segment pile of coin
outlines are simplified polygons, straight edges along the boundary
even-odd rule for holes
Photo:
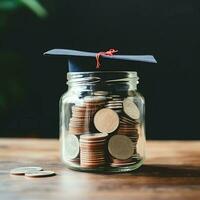
[[[95,112],[100,109],[105,105],[106,99],[105,97],[100,96],[94,97],[96,96],[88,96],[84,98],[84,102],[80,105],[74,105],[72,108],[72,117],[70,118],[69,127],[69,131],[71,134],[80,135],[84,133],[89,133],[90,131],[94,131],[94,129],[92,125],[92,122]]]
[[[80,163],[81,167],[90,168],[98,167],[103,166],[106,164],[105,145],[108,134],[104,133],[97,133],[93,134],[85,134],[80,136]]]
[[[132,97],[123,98],[119,95],[110,95],[105,91],[97,91],[94,96],[85,96],[81,105],[74,105],[72,108],[72,114],[69,125],[69,131],[68,135],[65,139],[66,150],[65,154],[67,161],[79,164],[82,168],[94,168],[104,166],[109,164],[113,167],[122,167],[134,164],[138,160],[139,156],[137,153],[137,144],[140,133],[140,112]]]
[[[84,104],[86,107],[86,108],[88,115],[88,120],[90,125],[89,126],[90,132],[94,133],[95,131],[95,129],[93,125],[93,119],[96,112],[102,108],[103,108],[105,104],[107,99],[105,98],[107,97],[101,96],[86,96],[84,99]]]
[[[76,105],[72,107],[72,116],[69,123],[69,132],[72,134],[78,135],[89,132],[89,115],[87,111],[87,109],[85,105]]]
[[[125,159],[120,159],[115,156],[112,155],[110,158],[111,162],[111,166],[116,167],[130,165],[135,163],[136,162],[136,158],[135,155],[137,152],[137,143],[139,136],[140,132],[140,123],[137,121],[140,116],[140,113],[137,107],[133,101],[130,100],[132,99],[127,98],[123,100],[123,108],[124,114],[123,112],[120,116],[120,121],[119,126],[116,132],[117,135],[122,135],[128,137],[132,143],[131,142],[132,146],[133,153],[129,158]],[[118,146],[120,145],[116,144],[112,146]]]
[[[136,152],[136,148],[137,142],[139,137],[140,125],[137,121],[127,117],[128,116],[122,115],[120,117],[120,122],[117,132],[117,134],[121,135],[125,135],[129,137],[132,141],[134,143],[134,147],[135,151],[133,152]]]

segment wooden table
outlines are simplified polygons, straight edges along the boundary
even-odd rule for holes
[[[145,164],[138,170],[131,173],[106,175],[102,174],[95,174],[78,172],[66,169],[64,165],[60,162],[59,155],[59,144],[58,140],[24,139],[0,139],[0,200],[42,200],[46,199],[51,200],[58,200],[62,199],[69,200],[77,199],[84,200],[107,200],[105,199],[113,200],[124,199],[122,200],[149,199],[155,200],[164,199],[178,199],[182,200],[187,199],[197,200],[200,199],[200,141],[147,141],[147,158]],[[54,170],[58,175],[46,178],[26,178],[23,176],[15,176],[9,175],[9,170],[16,167],[23,166],[33,166],[38,165],[46,169]]]

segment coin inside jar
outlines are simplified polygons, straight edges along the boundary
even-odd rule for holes
[[[108,143],[108,148],[109,152],[113,157],[118,159],[125,160],[131,157],[134,153],[134,145],[130,138],[124,135],[115,135],[111,137]]]
[[[111,133],[115,131],[119,125],[119,118],[117,113],[111,109],[107,108],[103,108],[96,113],[94,117],[94,124],[97,130],[103,133]]]
[[[78,136],[76,136],[72,134],[67,134],[65,139],[66,141],[65,140],[66,149],[65,147],[66,151],[66,158],[69,159],[73,159],[77,157],[79,153],[79,141],[77,137]]]
[[[107,96],[108,95],[108,91],[97,91],[93,93],[95,94],[93,95],[98,96]]]
[[[140,117],[140,112],[137,106],[136,105],[131,99],[127,98],[125,99],[124,99],[123,103],[123,107],[124,111],[127,115],[133,119],[139,119]]]
[[[88,103],[94,103],[97,102],[95,103],[106,101],[106,97],[104,96],[86,96],[84,99],[85,102]]]
[[[91,134],[85,134],[80,136],[80,150],[81,148],[80,155],[80,162],[82,167],[91,168],[102,166],[104,165],[106,161],[105,158],[105,145],[108,134],[104,133],[95,133]]]
[[[94,133],[92,134],[85,134],[80,136],[80,139],[83,140],[85,139],[90,141],[93,140],[91,141],[102,139],[103,140],[109,135],[105,133]]]

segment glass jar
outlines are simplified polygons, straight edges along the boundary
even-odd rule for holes
[[[61,96],[60,105],[60,130],[61,152],[62,160],[68,168],[80,171],[95,172],[126,172],[131,171],[141,166],[144,160],[145,154],[145,129],[144,118],[145,104],[143,96],[137,90],[138,79],[137,72],[127,71],[101,71],[97,72],[71,72],[67,74],[68,83],[68,91]]]

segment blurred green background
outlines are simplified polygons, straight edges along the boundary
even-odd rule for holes
[[[6,87],[1,87],[0,96],[0,109],[5,111],[9,104],[15,104],[22,99],[25,92],[24,83],[23,68],[26,64],[26,60],[23,55],[11,48],[7,50],[6,46],[5,49],[1,49],[0,59],[1,69],[3,70],[1,74],[1,85]],[[12,24],[12,18],[15,18],[18,13],[24,11],[29,11],[35,14],[39,18],[43,19],[48,16],[48,12],[44,6],[40,2],[36,0],[1,0],[0,3],[0,43],[2,44],[6,38],[6,35],[9,34],[9,31],[12,31],[15,25],[16,24]]]
[[[1,68],[0,79],[1,82],[0,87],[0,111],[1,127],[3,127],[3,130],[1,130],[3,136],[31,136],[36,134],[29,130],[29,133],[17,133],[21,130],[16,129],[16,133],[9,131],[9,125],[4,128],[3,123],[7,123],[4,119],[8,120],[11,118],[10,113],[12,115],[14,110],[23,102],[27,95],[28,88],[26,83],[28,80],[27,74],[27,70],[28,60],[24,54],[17,49],[15,45],[7,45],[9,42],[9,38],[15,31],[15,34],[20,33],[16,30],[18,29],[18,24],[24,24],[26,29],[26,26],[24,18],[33,18],[34,22],[38,23],[43,20],[41,23],[45,23],[44,21],[48,16],[48,12],[46,7],[38,0],[0,0],[0,42],[1,46],[0,57],[0,64]],[[17,37],[12,39],[17,40],[22,40],[21,43],[23,46],[23,37]],[[31,23],[31,20],[28,22]],[[31,38],[31,35],[28,36]],[[29,49],[26,50],[29,51]]]
[[[0,0],[0,136],[5,137],[58,137],[59,114],[58,107],[59,99],[66,89],[66,73],[67,63],[64,58],[50,58],[41,56],[45,51],[54,48],[67,48],[97,52],[113,48],[118,49],[120,54],[154,54],[159,63],[151,68],[142,67],[138,69],[140,80],[139,90],[146,97],[146,118],[147,138],[160,139],[193,139],[200,138],[199,115],[199,104],[200,100],[199,87],[200,83],[199,79],[200,69],[199,65],[200,35],[199,23],[200,19],[200,3],[196,0],[186,1],[172,0],[164,2],[156,0],[151,1],[139,0],[111,1],[73,0]]]

